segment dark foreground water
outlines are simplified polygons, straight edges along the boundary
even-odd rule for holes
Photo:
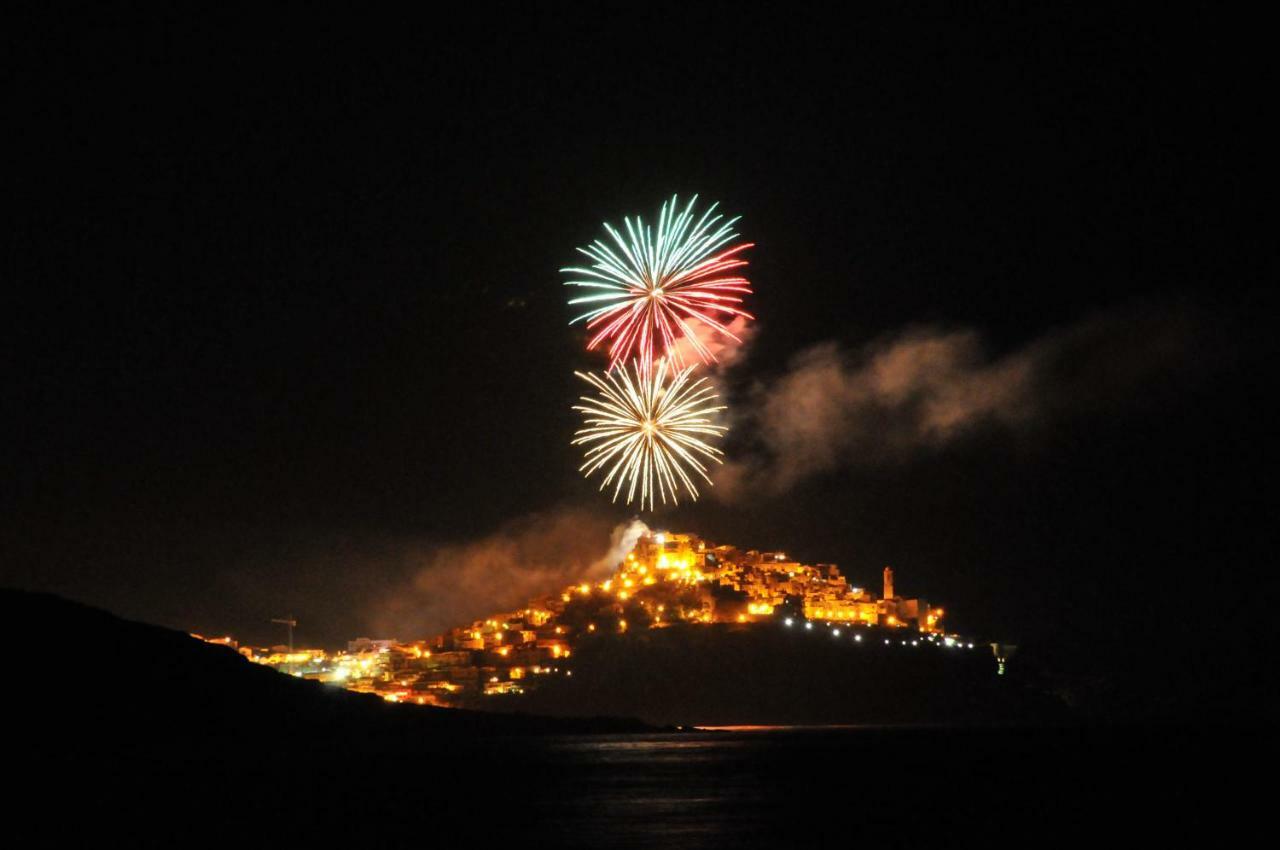
[[[1174,827],[1191,831],[1221,828],[1223,786],[1238,782],[1229,769],[1237,750],[1216,734],[1200,732],[823,729],[771,729],[704,734],[548,741],[548,758],[562,773],[547,776],[538,794],[544,829],[571,844],[586,846],[720,847],[725,846],[851,846],[871,839],[892,845],[948,843],[962,835],[1004,842],[1020,835],[1029,842],[1093,831],[1114,835],[1126,827],[1150,837]]]
[[[777,728],[661,734],[403,742],[352,753],[333,740],[266,753],[216,752],[162,766],[120,761],[114,781],[99,789],[102,834],[126,834],[136,843],[182,844],[197,839],[227,846],[257,846],[271,837],[377,847],[661,847],[666,848],[948,845],[959,841],[997,846],[1040,844],[1063,839],[1113,840],[1203,836],[1220,842],[1252,821],[1269,782],[1249,768],[1270,765],[1261,733],[1207,729],[973,729]]]

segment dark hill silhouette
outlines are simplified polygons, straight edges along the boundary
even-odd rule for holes
[[[632,731],[648,728],[635,721],[602,718],[568,720],[390,704],[373,695],[359,694],[288,676],[254,664],[229,648],[200,641],[182,632],[126,620],[94,608],[51,595],[0,589],[0,627],[3,640],[22,659],[11,699],[24,730],[44,737],[46,749],[66,747],[162,757],[177,746],[184,751],[236,747],[310,745],[323,740],[327,746],[353,748],[428,743],[462,735]]]

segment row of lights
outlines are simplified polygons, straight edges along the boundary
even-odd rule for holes
[[[967,643],[957,641],[953,638],[947,637],[944,640],[942,645],[949,647],[954,646],[959,646],[963,648],[973,649],[975,645],[971,642]],[[784,619],[784,626],[791,627],[794,623],[794,619],[789,617]],[[832,628],[832,633],[833,637],[839,637],[841,633],[840,628]],[[813,630],[813,623],[810,621],[805,621],[804,626],[806,630]],[[854,642],[862,642],[862,634],[854,634]],[[910,646],[919,646],[919,639],[914,639],[910,641]],[[885,645],[891,645],[891,639],[884,639]],[[934,636],[930,635],[927,639],[930,642],[934,642]],[[903,640],[899,643],[905,646],[908,642]]]

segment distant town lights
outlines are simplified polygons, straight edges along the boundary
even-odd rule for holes
[[[623,556],[613,574],[562,587],[518,610],[461,626],[435,638],[435,654],[422,641],[407,642],[362,640],[349,643],[347,652],[255,650],[242,646],[241,654],[286,673],[357,690],[370,690],[388,700],[433,705],[466,706],[472,697],[522,693],[548,674],[573,675],[568,669],[531,663],[553,659],[566,663],[580,638],[688,623],[735,622],[746,624],[793,610],[798,613],[779,618],[788,629],[824,625],[837,640],[847,634],[860,645],[864,636],[880,634],[886,645],[976,647],[939,627],[943,610],[893,592],[888,574],[882,597],[849,584],[833,565],[806,566],[791,562],[781,552],[739,552],[733,547],[712,547],[692,536],[659,532],[646,537],[634,551]],[[716,608],[705,587],[729,586],[745,595],[741,608],[727,612]],[[230,637],[210,640],[237,647]]]

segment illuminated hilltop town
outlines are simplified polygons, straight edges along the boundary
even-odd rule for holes
[[[957,649],[974,648],[942,628],[943,611],[920,599],[896,595],[892,568],[883,569],[883,593],[878,597],[863,588],[851,586],[834,564],[803,565],[780,553],[710,545],[693,534],[646,532],[609,578],[578,584],[528,602],[526,608],[496,614],[430,639],[408,642],[359,638],[337,653],[316,649],[238,647],[229,637],[210,640],[233,647],[252,660],[291,674],[379,695],[390,701],[449,706],[474,705],[485,698],[524,693],[551,677],[573,676],[573,653],[581,641],[643,629],[719,627],[746,628],[767,622],[784,628],[823,629],[853,641]]]

